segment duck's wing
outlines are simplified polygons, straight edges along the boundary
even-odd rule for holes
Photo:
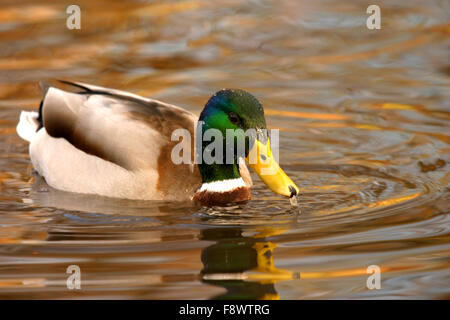
[[[181,108],[155,100],[142,97],[127,92],[80,83],[75,83],[64,81],[64,83],[72,86],[78,92],[70,92],[51,86],[44,89],[45,94],[42,104],[41,116],[43,125],[50,136],[54,138],[62,138],[66,140],[77,149],[86,153],[117,165],[131,172],[141,172],[147,170],[156,170],[159,179],[153,182],[159,191],[171,198],[176,198],[176,192],[192,192],[200,185],[201,181],[197,166],[190,164],[174,164],[171,158],[172,149],[180,140],[172,141],[172,133],[177,129],[184,129],[189,132],[193,141],[196,119],[193,114]],[[195,158],[191,149],[191,159]],[[186,141],[191,148],[193,143]]]
[[[154,168],[157,163],[158,151],[171,140],[172,131],[179,128],[188,129],[192,136],[196,119],[193,114],[181,108],[155,100],[142,97],[127,92],[80,83],[74,83],[65,81],[63,82],[79,89],[79,92],[68,92],[55,87],[46,88],[42,106],[42,122],[49,135],[55,138],[63,138],[80,150],[118,165],[128,170],[146,169],[150,166]]]

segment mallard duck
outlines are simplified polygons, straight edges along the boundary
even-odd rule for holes
[[[43,96],[38,113],[22,111],[17,129],[19,136],[30,142],[29,149],[30,158],[34,168],[51,187],[65,191],[119,198],[149,200],[190,200],[199,205],[209,206],[246,201],[251,198],[250,188],[252,181],[243,157],[233,153],[232,162],[197,163],[184,163],[175,164],[171,157],[174,147],[181,142],[173,139],[172,134],[176,129],[186,129],[193,137],[198,125],[202,123],[201,132],[213,128],[225,133],[227,129],[258,130],[267,129],[263,108],[256,98],[246,91],[238,89],[223,89],[214,94],[206,104],[198,119],[191,113],[179,107],[126,92],[77,82],[60,81],[72,87],[75,91],[64,91],[59,86],[43,85]],[[280,168],[271,154],[269,137],[246,137],[246,151],[248,163],[248,153],[256,147],[262,160],[249,164],[273,192],[289,197],[295,197],[300,189]],[[276,169],[270,175],[262,173],[267,165]],[[183,142],[193,151],[194,142],[187,140]],[[202,153],[207,147],[207,143],[201,143]]]

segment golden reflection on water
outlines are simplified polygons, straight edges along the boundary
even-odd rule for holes
[[[448,298],[449,254],[449,134],[450,106],[448,50],[450,26],[446,1],[382,2],[382,30],[375,31],[365,28],[367,2],[279,1],[78,1],[82,11],[82,30],[68,30],[65,26],[66,4],[54,0],[39,4],[32,0],[3,1],[0,7],[0,236],[0,298],[93,298],[193,299],[228,298],[277,299],[356,298]],[[240,87],[253,93],[263,103],[269,128],[280,128],[280,160],[282,166],[301,188],[300,210],[291,208],[288,201],[269,192],[256,177],[252,202],[227,208],[202,209],[183,203],[129,201],[71,194],[52,189],[32,171],[26,143],[16,135],[15,128],[20,110],[36,110],[41,99],[37,81],[57,78],[76,80],[126,90],[178,105],[198,114],[211,93],[225,87]],[[75,263],[82,269],[82,291],[71,291],[66,289],[66,267]],[[367,290],[368,265],[379,265],[382,273],[382,290]]]

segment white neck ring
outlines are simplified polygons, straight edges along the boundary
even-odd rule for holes
[[[207,183],[203,183],[201,187],[198,191],[199,192],[205,191],[210,192],[228,192],[236,189],[240,187],[246,187],[246,185],[242,178],[241,177],[239,178],[215,181]]]

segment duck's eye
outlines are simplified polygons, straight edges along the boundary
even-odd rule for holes
[[[240,122],[240,120],[239,116],[232,112],[233,113],[229,113],[228,116],[231,123],[236,124]]]

